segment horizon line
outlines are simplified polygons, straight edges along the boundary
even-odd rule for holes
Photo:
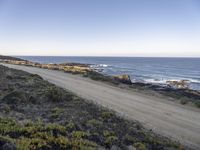
[[[19,56],[26,57],[117,57],[115,58],[119,57],[117,58],[121,57],[134,58],[132,57],[143,58],[200,58],[200,56],[123,56],[107,55],[8,55],[6,56],[10,56],[21,57]]]

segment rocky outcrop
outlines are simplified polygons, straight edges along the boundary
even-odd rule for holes
[[[120,75],[112,77],[115,79],[113,80],[115,80],[122,83],[128,84],[132,84],[132,82],[129,75],[125,74],[124,75]]]
[[[87,67],[73,66],[65,66],[64,65],[63,70],[67,72],[81,73],[85,73],[89,71],[91,71],[91,69]]]
[[[179,81],[167,81],[166,83],[170,86],[174,88],[183,89],[187,89],[189,86],[189,82],[191,81],[187,80],[181,80]]]

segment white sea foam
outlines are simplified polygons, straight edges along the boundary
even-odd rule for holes
[[[200,80],[192,79],[189,80],[193,83],[199,83],[200,85]]]
[[[110,65],[104,64],[98,64],[94,65],[91,65],[91,67],[96,68],[103,68],[101,67],[105,68],[109,66]]]
[[[100,64],[97,66],[104,67],[108,67],[110,65],[104,64]]]
[[[156,79],[150,78],[152,79],[144,79],[144,82],[149,83],[154,83],[163,84],[167,84],[167,81],[175,81],[188,80],[188,83],[198,83],[199,85],[200,81],[199,80],[191,79],[185,79],[187,78],[179,79]]]
[[[162,80],[156,79],[144,79],[145,84],[146,83],[150,83],[161,84],[167,84],[165,83],[169,80],[163,79]]]

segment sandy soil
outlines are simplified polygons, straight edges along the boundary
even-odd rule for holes
[[[23,66],[10,65],[6,64],[6,66],[13,68],[22,70],[42,76],[43,78],[56,85],[67,89],[75,93],[79,96],[98,103],[102,105],[110,108],[116,111],[122,115],[131,119],[137,120],[147,127],[158,133],[177,139],[181,141],[181,143],[189,145],[196,149],[200,149],[200,110],[196,108],[192,108],[188,107],[163,99],[163,98],[145,95],[141,93],[118,88],[107,84],[95,81],[75,75],[68,74],[60,71],[49,70]]]

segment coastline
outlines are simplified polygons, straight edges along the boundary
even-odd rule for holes
[[[167,58],[135,57],[81,57],[77,57],[73,56],[73,57],[64,56],[56,57],[50,56],[46,57],[38,56],[18,56],[20,58],[35,62],[38,62],[42,64],[56,63],[57,64],[65,62],[76,62],[86,64],[91,64],[92,68],[97,69],[103,74],[112,76],[115,75],[126,74],[130,76],[132,82],[136,82],[147,83],[164,86],[179,86],[175,83],[181,83],[181,81],[185,82],[189,89],[198,90],[200,91],[200,85],[199,72],[197,68],[199,63],[200,63],[200,59],[196,58]]]
[[[126,74],[124,74],[113,76],[103,74],[97,69],[93,67],[91,67],[91,64],[85,64],[77,63],[69,62],[71,63],[51,64],[43,64],[35,62],[33,62],[21,59],[17,59],[10,57],[13,59],[6,59],[8,60],[1,59],[1,61],[0,62],[5,63],[11,64],[28,66],[41,68],[45,69],[56,70],[62,71],[67,73],[78,74],[82,75],[83,77],[87,77],[93,80],[102,81],[100,82],[105,82],[112,85],[125,88],[132,90],[136,90],[141,92],[144,91],[149,91],[148,94],[159,94],[170,98],[168,99],[179,103],[183,105],[188,105],[200,108],[200,91],[194,90],[188,88],[187,80],[175,81],[169,81],[167,85],[155,84],[151,83],[137,82],[132,82],[130,76]]]

